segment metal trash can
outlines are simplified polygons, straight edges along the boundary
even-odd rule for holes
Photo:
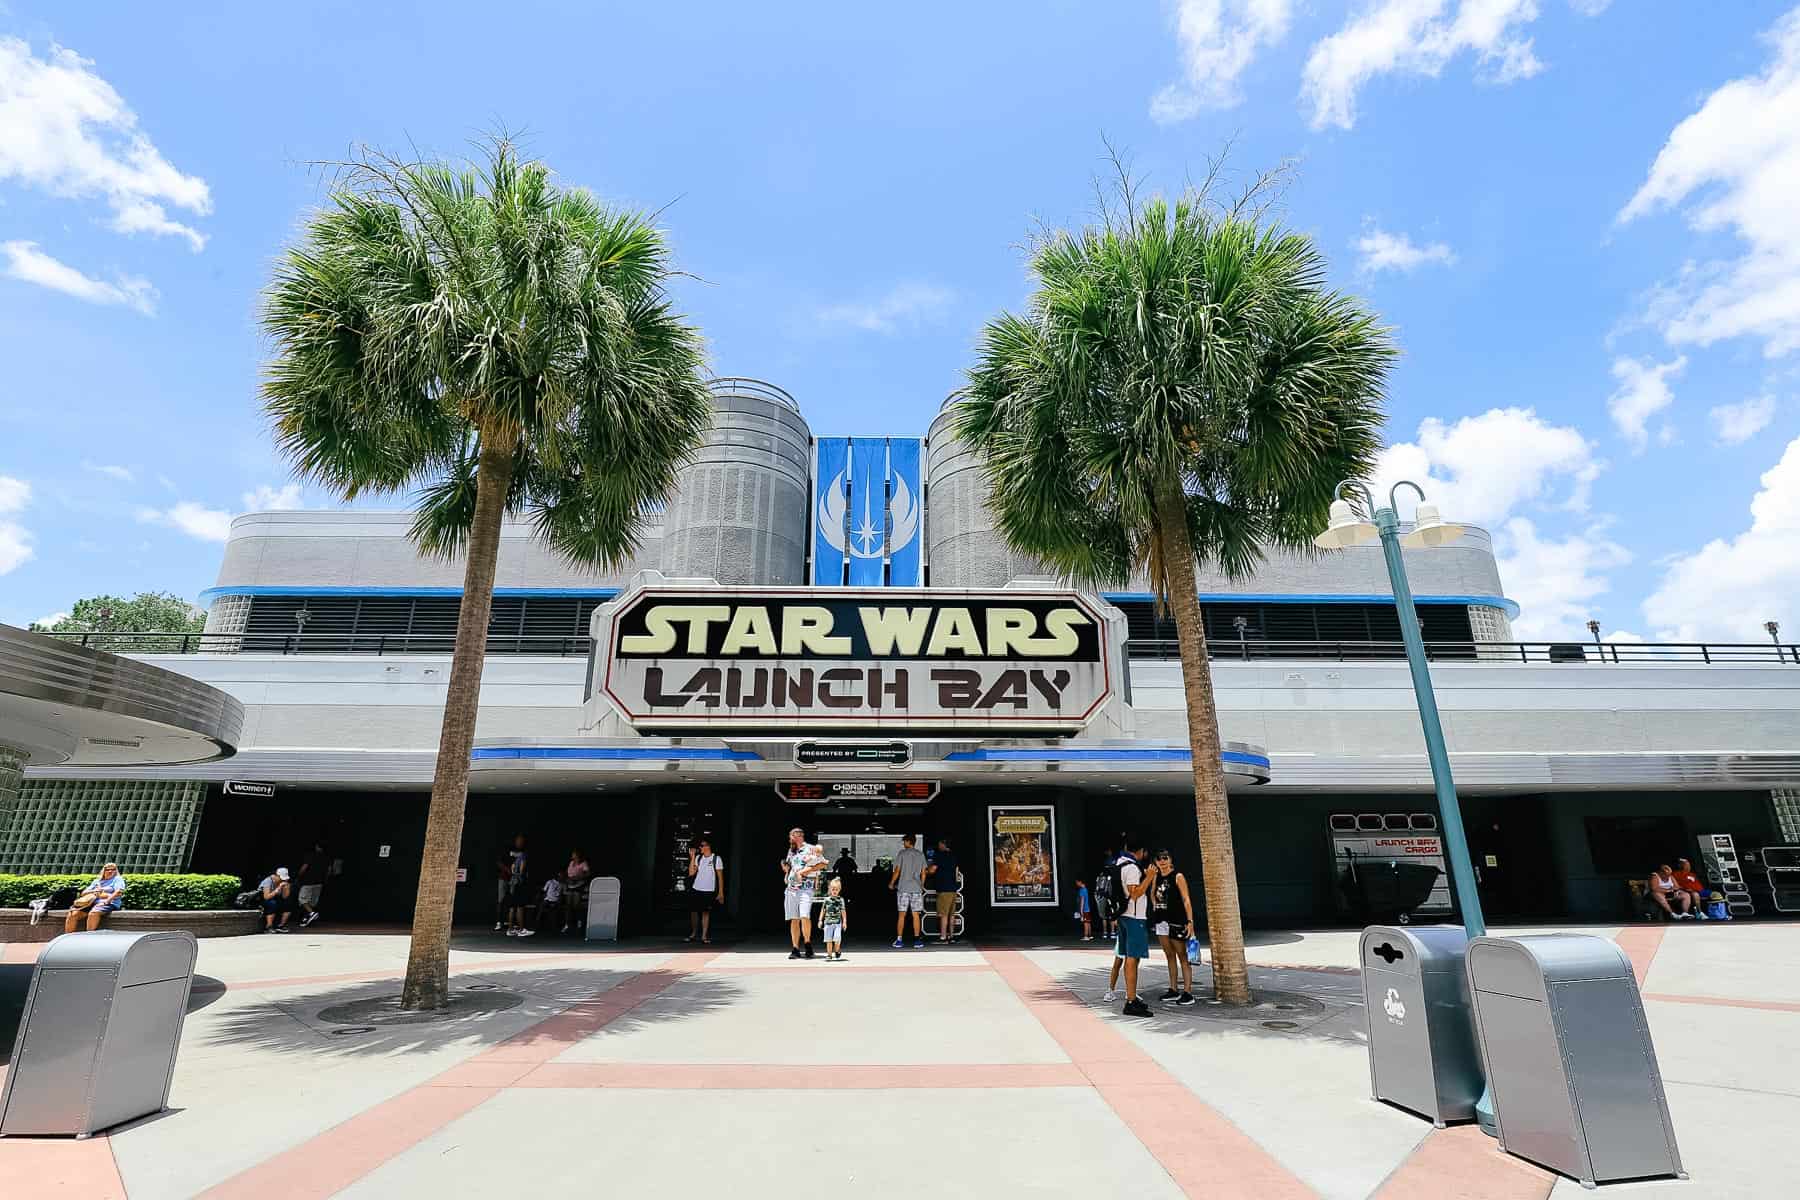
[[[89,1134],[163,1110],[166,1106],[197,953],[195,938],[187,931],[132,933],[98,931],[60,935],[45,947],[35,966],[0,1102],[0,1135]]]
[[[621,880],[616,877],[596,877],[590,882],[585,934],[584,940],[602,940],[617,941],[619,934],[619,915],[622,891]]]
[[[1402,928],[1372,925],[1362,933],[1359,956],[1368,1026],[1372,1096],[1431,1119],[1436,1126],[1472,1119],[1483,1088],[1483,1077],[1468,1007],[1464,958],[1468,943],[1465,930],[1456,926]]]
[[[1552,934],[1474,939],[1466,956],[1478,1038],[1493,1100],[1501,1149],[1591,1185],[1603,1182],[1671,1175],[1685,1178],[1635,977],[1628,957],[1612,940],[1587,935]]]

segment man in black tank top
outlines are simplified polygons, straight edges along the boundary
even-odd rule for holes
[[[1194,924],[1191,896],[1185,876],[1174,869],[1170,850],[1162,849],[1155,855],[1156,875],[1150,890],[1150,912],[1151,932],[1158,938],[1164,952],[1169,972],[1169,987],[1159,999],[1163,1002],[1187,1007],[1196,1003],[1192,990],[1192,965],[1186,955],[1186,943]]]

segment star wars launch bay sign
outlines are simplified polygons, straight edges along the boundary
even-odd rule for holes
[[[649,585],[621,597],[595,619],[602,650],[594,688],[637,729],[760,731],[892,728],[1023,733],[1077,732],[1111,697],[1114,684],[1101,605],[1073,591],[964,592],[898,588],[734,589]]]

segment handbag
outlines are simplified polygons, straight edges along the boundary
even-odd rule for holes
[[[1186,944],[1186,955],[1189,963],[1195,965],[1202,965],[1201,944],[1197,936],[1190,935]]]

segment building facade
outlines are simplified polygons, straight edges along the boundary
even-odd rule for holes
[[[978,463],[938,419],[922,437],[815,437],[794,399],[767,383],[717,380],[715,430],[631,564],[611,575],[569,566],[517,526],[503,533],[468,812],[458,918],[491,920],[500,847],[524,832],[541,877],[579,848],[599,872],[622,879],[627,932],[680,928],[687,846],[704,834],[726,858],[727,919],[751,930],[780,924],[776,862],[791,824],[859,863],[851,895],[880,909],[888,894],[878,866],[906,832],[950,841],[962,868],[964,918],[975,932],[1067,929],[1074,894],[1125,830],[1169,846],[1190,876],[1199,875],[1181,678],[1170,626],[1141,580],[1098,595],[1071,590],[1001,542],[985,503]],[[1635,648],[1591,644],[1519,645],[1488,535],[1472,529],[1451,544],[1405,552],[1486,905],[1496,917],[1617,919],[1630,911],[1626,881],[1727,834],[1745,859],[1753,910],[1774,914],[1785,902],[1754,869],[1762,847],[1800,842],[1800,654],[1781,646]],[[404,920],[413,895],[463,568],[416,555],[404,513],[295,511],[246,514],[231,526],[202,639],[142,656],[235,695],[246,713],[237,757],[198,768],[35,769],[28,779],[38,805],[73,805],[76,785],[155,783],[205,789],[191,834],[193,867],[258,875],[323,841],[343,870],[332,882],[338,915]],[[1379,548],[1271,557],[1248,580],[1201,573],[1246,922],[1266,926],[1360,922],[1390,904],[1383,863],[1441,863],[1430,774]],[[1424,917],[1449,910],[1442,881],[1407,904]],[[274,784],[273,800],[225,795],[231,780]]]

